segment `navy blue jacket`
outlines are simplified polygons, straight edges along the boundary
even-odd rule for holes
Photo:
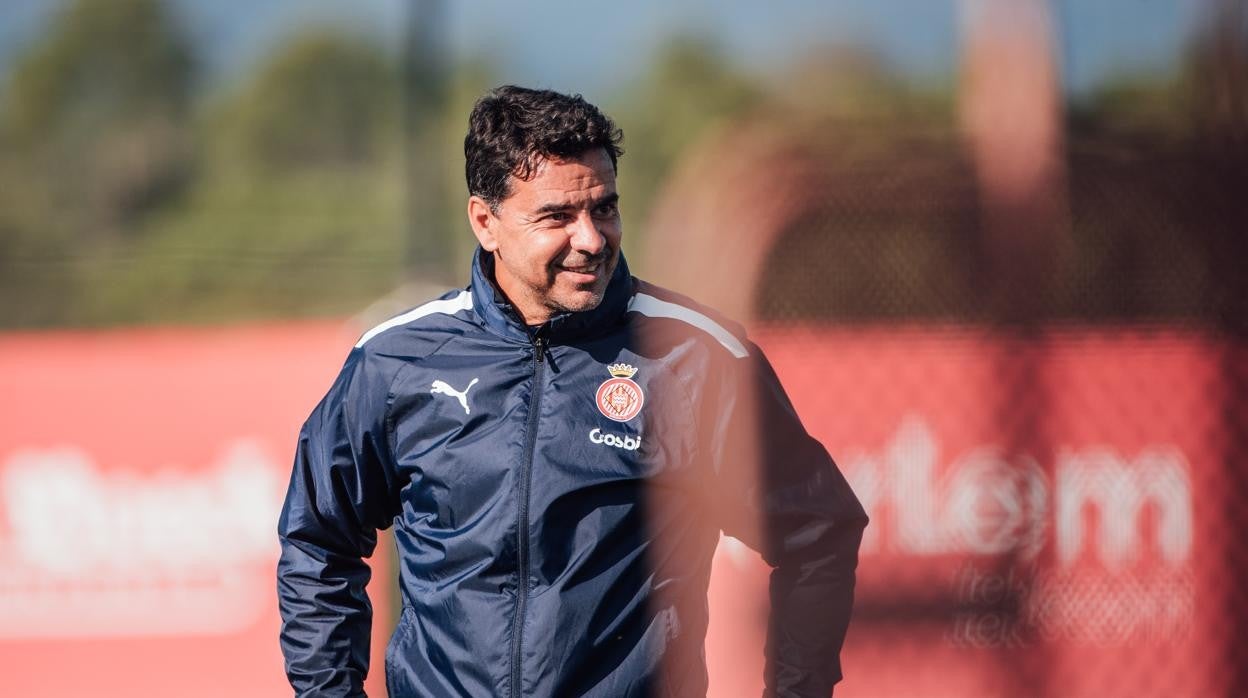
[[[478,251],[471,284],[377,326],[360,338],[337,379],[302,429],[280,525],[279,596],[287,674],[298,695],[360,695],[368,666],[371,609],[365,591],[377,530],[394,525],[403,610],[386,654],[386,678],[391,697],[496,696],[705,696],[707,682],[703,646],[708,621],[706,596],[711,560],[721,531],[744,541],[773,566],[766,677],[769,695],[828,696],[841,675],[838,657],[849,617],[858,547],[867,517],[823,446],[807,435],[767,361],[739,328],[690,301],[631,277],[622,257],[602,303],[591,311],[561,315],[538,328],[527,328],[491,284],[492,259]]]

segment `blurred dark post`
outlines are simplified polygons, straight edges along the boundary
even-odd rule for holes
[[[1223,329],[1238,340],[1248,337],[1248,277],[1242,269],[1248,256],[1248,200],[1244,197],[1248,187],[1248,6],[1240,0],[1220,0],[1210,15],[1210,23],[1204,40],[1199,42],[1191,58],[1197,81],[1192,106],[1198,129],[1201,169],[1209,175],[1209,184],[1201,193],[1208,198],[1205,205],[1213,246],[1210,252],[1214,275],[1222,289],[1213,300],[1214,310]]]
[[[1248,7],[1240,0],[1221,0],[1211,12],[1205,38],[1197,43],[1190,58],[1196,82],[1191,107],[1198,130],[1200,170],[1207,174],[1206,186],[1201,187],[1203,219],[1210,246],[1208,259],[1218,289],[1211,303],[1219,328],[1227,343],[1222,362],[1224,401],[1223,416],[1225,439],[1221,468],[1227,484],[1220,506],[1227,533],[1221,541],[1227,574],[1223,587],[1225,615],[1231,628],[1222,660],[1231,673],[1227,695],[1248,695],[1248,663],[1242,661],[1248,649],[1248,635],[1243,626],[1248,614],[1248,545],[1239,533],[1245,523],[1244,502],[1248,500],[1248,468],[1243,467],[1244,454],[1248,452],[1248,277],[1243,268],[1248,252],[1248,112]]]
[[[404,268],[405,280],[439,281],[455,277],[449,270],[451,245],[448,233],[444,228],[447,217],[444,213],[445,191],[444,171],[445,147],[440,136],[441,119],[446,102],[446,66],[441,36],[445,34],[445,15],[443,3],[438,0],[409,0],[403,51],[404,124],[407,153],[407,180],[406,184],[407,226]]]

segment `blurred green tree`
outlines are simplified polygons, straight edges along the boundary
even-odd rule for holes
[[[368,42],[318,29],[295,37],[273,55],[228,106],[223,121],[232,155],[251,165],[259,166],[265,176],[288,170],[312,167],[323,168],[366,167],[378,161],[385,146],[394,146],[393,137],[398,126],[400,90],[397,62]]]
[[[191,97],[193,69],[190,49],[160,0],[78,0],[67,7],[48,36],[19,62],[4,102],[3,126],[11,153],[54,186],[61,213],[80,212],[81,232],[118,232],[125,223],[184,180],[188,159],[185,129]]]
[[[460,283],[467,283],[469,272],[468,261],[477,243],[468,224],[466,212],[467,190],[463,146],[470,112],[477,99],[490,89],[498,86],[495,66],[485,58],[475,57],[464,61],[453,70],[447,91],[446,104],[439,128],[439,139],[445,146],[441,156],[445,200],[442,207],[444,219],[442,225],[448,237],[453,277]]]
[[[90,299],[87,312],[92,322],[184,320],[204,321],[353,312],[395,285],[401,272],[403,179],[399,73],[396,60],[365,38],[316,28],[294,35],[261,61],[245,80],[204,105],[197,127],[197,178],[176,207],[145,221],[143,238],[132,249],[130,263],[97,280],[100,291]]]
[[[69,319],[74,313],[74,296],[82,293],[80,271],[134,230],[136,221],[183,190],[190,174],[191,158],[187,129],[194,75],[191,49],[160,0],[75,0],[56,17],[47,35],[19,59],[0,103],[0,142],[6,155],[0,162],[0,295],[0,308],[5,324],[41,324]]]
[[[681,155],[709,131],[759,104],[765,96],[762,87],[731,62],[711,40],[695,36],[680,36],[667,43],[641,78],[623,91],[622,98],[608,109],[624,132],[625,160],[620,172],[621,206],[625,224],[627,246],[633,250],[642,250],[646,244],[645,223],[657,191]],[[633,258],[639,261],[643,255],[636,253]]]

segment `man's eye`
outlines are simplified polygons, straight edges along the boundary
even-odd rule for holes
[[[571,219],[570,218],[569,214],[565,212],[552,212],[546,216],[546,219],[555,222],[565,222]]]
[[[617,206],[614,202],[600,205],[595,209],[596,215],[603,216],[613,216],[617,211]]]

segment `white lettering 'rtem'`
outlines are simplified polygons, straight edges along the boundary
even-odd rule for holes
[[[748,351],[741,341],[722,326],[704,314],[678,304],[662,300],[650,295],[638,293],[633,296],[628,305],[628,310],[652,317],[663,317],[679,320],[695,327],[709,334],[737,358],[746,358]]]
[[[472,296],[470,291],[461,291],[456,297],[431,301],[373,327],[362,336],[354,347],[359,348],[374,337],[388,330],[414,321],[432,314],[443,314],[452,315],[462,310],[472,309]]]

